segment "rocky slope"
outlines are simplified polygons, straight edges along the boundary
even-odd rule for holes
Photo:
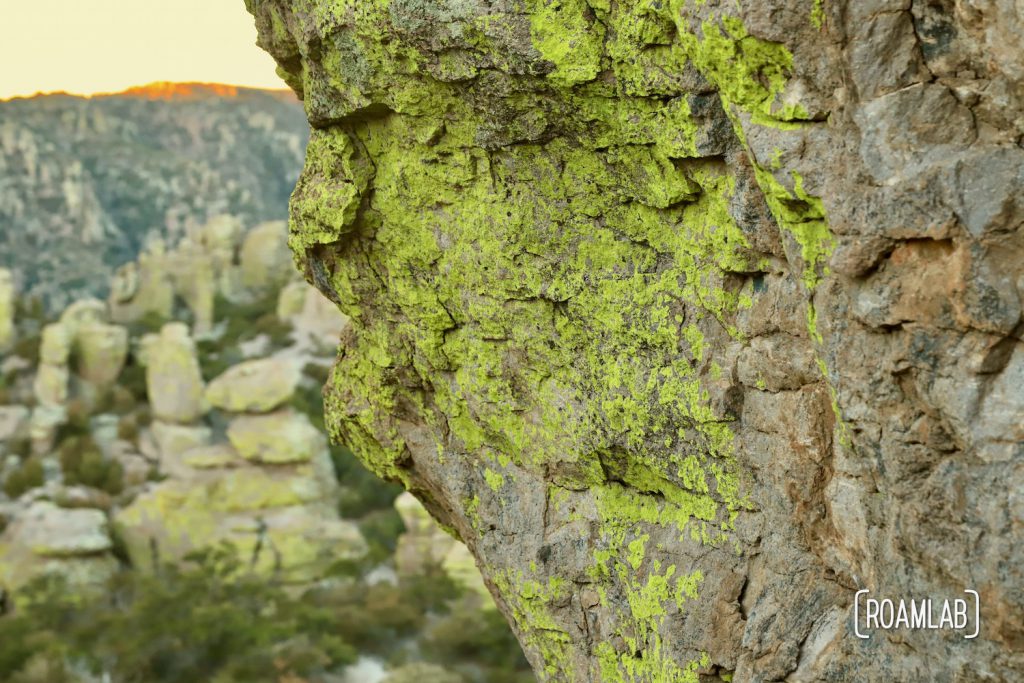
[[[1019,2],[812,0],[611,2],[607,0],[390,0],[378,3],[247,0],[265,46],[301,97],[314,131],[293,201],[290,243],[314,283],[352,317],[328,391],[330,427],[377,473],[403,483],[468,544],[542,681],[1015,680],[1023,676],[1024,412],[1021,297],[1024,292],[1024,57],[1015,38],[1024,32]],[[877,597],[954,599],[970,588],[981,593],[981,633],[902,629],[856,638],[851,607],[859,588]]]
[[[0,266],[12,269],[23,293],[42,296],[53,311],[85,295],[100,295],[111,269],[135,258],[153,233],[174,240],[223,212],[239,216],[247,225],[285,217],[284,208],[299,171],[309,129],[292,94],[196,84],[156,84],[118,94],[88,98],[65,95],[47,95],[0,102]]]
[[[26,306],[0,270],[0,517],[0,679],[14,683],[92,683],[97,680],[181,683],[202,680],[281,683],[373,683],[408,680],[460,683],[520,683],[531,678],[518,646],[496,612],[468,550],[437,526],[414,498],[368,474],[345,448],[326,443],[320,392],[346,319],[318,291],[299,279],[287,249],[285,222],[269,222],[246,230],[237,218],[220,216],[175,243],[160,242],[118,272],[109,301],[79,299],[56,317]],[[126,289],[126,272],[142,284]]]

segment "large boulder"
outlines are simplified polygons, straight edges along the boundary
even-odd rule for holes
[[[287,226],[286,222],[268,222],[252,228],[245,236],[239,256],[242,285],[256,295],[266,295],[277,291],[293,277],[295,270],[292,253],[286,248]]]
[[[158,337],[150,339],[146,346],[145,359],[148,398],[155,417],[166,422],[188,423],[196,420],[206,412],[208,407],[204,400],[205,388],[194,342],[190,336],[188,327],[181,323],[167,323]]]
[[[74,339],[74,333],[66,326],[59,322],[45,325],[42,331],[39,351],[41,364],[64,366],[68,365]]]
[[[214,325],[215,303],[218,292],[219,269],[214,256],[203,245],[190,239],[185,239],[168,255],[167,259],[175,292],[189,309],[193,322],[193,333],[197,336],[208,334]]]
[[[134,566],[151,569],[153,561],[180,561],[190,552],[227,543],[234,547],[246,567],[287,583],[306,583],[323,577],[337,559],[357,559],[366,553],[367,546],[355,524],[339,519],[336,504],[337,486],[328,456],[322,452],[308,462],[291,466],[261,467],[250,464],[220,446],[190,450],[184,458],[193,468],[191,472],[178,471],[175,476],[151,487],[116,515],[115,522]]]
[[[90,322],[79,327],[76,336],[74,350],[76,374],[99,391],[108,389],[115,383],[125,365],[129,350],[129,338],[128,331],[124,326],[107,324],[102,322]]]
[[[232,445],[242,457],[257,463],[285,464],[306,462],[326,450],[326,439],[310,422],[305,414],[286,409],[266,415],[247,415],[236,417],[228,426],[227,435]]]
[[[8,405],[4,406],[0,406],[0,443],[16,440],[27,436],[28,424],[30,415],[30,411],[28,407],[19,405]]]
[[[34,579],[46,575],[58,575],[67,580],[72,587],[85,589],[98,587],[118,570],[118,564],[111,553],[113,547],[106,516],[102,511],[93,509],[64,509],[50,502],[41,500],[22,510],[0,536],[0,587],[15,592]]]
[[[319,344],[332,347],[337,345],[341,335],[348,323],[348,318],[339,310],[338,306],[329,300],[317,289],[304,282],[291,282],[281,290],[277,305],[277,315],[280,319],[289,321],[299,337],[307,337]]]
[[[159,467],[162,473],[172,476],[178,476],[187,471],[185,460],[185,455],[194,450],[203,448],[210,445],[212,438],[212,430],[204,425],[187,425],[165,422],[157,420],[151,425],[150,433],[156,446],[159,459]]]
[[[755,2],[557,0],[364,2],[261,0],[246,3],[285,80],[302,96],[312,128],[305,168],[292,196],[289,240],[306,278],[350,316],[326,396],[328,425],[374,472],[405,485],[473,551],[537,674],[543,681],[671,681],[1024,680],[1024,526],[1020,372],[1024,283],[1024,17],[1019,0],[759,0]],[[853,609],[861,589],[880,599],[962,599],[967,589],[981,594],[981,633],[945,628],[856,633]]]
[[[265,413],[279,407],[292,398],[301,378],[301,372],[296,362],[292,360],[275,358],[268,358],[243,362],[230,368],[209,383],[206,392],[206,399],[211,406],[227,411],[236,412]]]
[[[175,293],[170,271],[166,246],[162,240],[152,240],[140,255],[137,262],[131,262],[119,268],[112,279],[108,301],[111,319],[119,323],[130,323],[149,318],[164,320],[170,319],[174,311]]]
[[[401,666],[389,672],[380,683],[465,683],[465,679],[461,675],[434,664],[418,662]]]

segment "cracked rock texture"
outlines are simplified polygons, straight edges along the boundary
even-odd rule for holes
[[[501,609],[509,617],[541,681],[1020,680],[1024,673],[1024,419],[1024,351],[1020,303],[1024,287],[1024,64],[1022,11],[1015,0],[639,0],[247,0],[265,46],[301,98],[314,128],[304,171],[292,198],[291,244],[310,279],[352,318],[326,393],[331,430],[380,475],[400,481],[471,548]],[[851,606],[860,587],[879,597],[953,599],[974,588],[982,595],[981,633],[904,630],[854,637]]]

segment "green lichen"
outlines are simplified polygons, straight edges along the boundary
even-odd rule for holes
[[[813,25],[819,30],[823,27],[825,19],[824,4],[824,0],[813,0],[812,8],[810,18]]]
[[[785,46],[751,36],[737,18],[725,15],[692,24],[685,0],[633,3],[574,0],[527,0],[530,46],[528,57],[502,46],[521,35],[515,18],[421,2],[311,2],[324,41],[321,73],[305,70],[307,91],[326,84],[336,92],[337,122],[314,135],[292,209],[292,247],[309,258],[353,321],[326,396],[330,429],[379,475],[411,483],[410,450],[423,444],[403,436],[411,420],[432,431],[438,458],[472,467],[484,484],[463,500],[464,513],[480,533],[480,510],[499,500],[511,474],[547,481],[549,506],[561,511],[571,491],[587,491],[594,507],[571,514],[596,525],[592,577],[607,610],[618,595],[615,618],[628,651],[620,653],[604,642],[597,651],[603,681],[690,681],[708,659],[682,662],[661,641],[666,624],[697,596],[702,570],[664,562],[649,539],[675,533],[688,544],[732,544],[736,518],[751,507],[741,489],[731,416],[715,406],[710,387],[724,376],[717,349],[740,337],[734,320],[752,302],[739,283],[764,264],[750,262],[750,245],[730,212],[737,181],[725,164],[698,158],[699,129],[677,75],[694,65],[716,89],[739,133],[741,120],[776,127],[800,126],[808,114],[784,98],[794,59]],[[553,604],[569,599],[570,584],[558,576],[545,584],[513,568],[490,572],[527,645],[544,660],[547,679],[572,680],[571,639]],[[832,242],[821,201],[807,194],[797,173],[790,190],[760,167],[756,174],[778,223],[800,243],[809,291],[824,277]]]
[[[604,27],[588,18],[589,10],[585,0],[527,0],[527,7],[530,13],[531,32],[535,46],[542,56],[555,65],[555,70],[547,75],[549,79],[560,86],[570,86],[592,80],[597,76],[601,67],[603,49]]]

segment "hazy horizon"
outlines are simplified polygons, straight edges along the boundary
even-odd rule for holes
[[[0,0],[0,13],[6,18],[0,31],[0,60],[17,66],[0,74],[0,99],[59,93],[86,96],[110,94],[154,83],[210,83],[262,89],[287,89],[276,73],[273,59],[256,46],[256,30],[242,0],[180,0],[172,4],[151,0],[96,0],[87,4],[60,0],[43,0],[27,5],[10,0]]]

